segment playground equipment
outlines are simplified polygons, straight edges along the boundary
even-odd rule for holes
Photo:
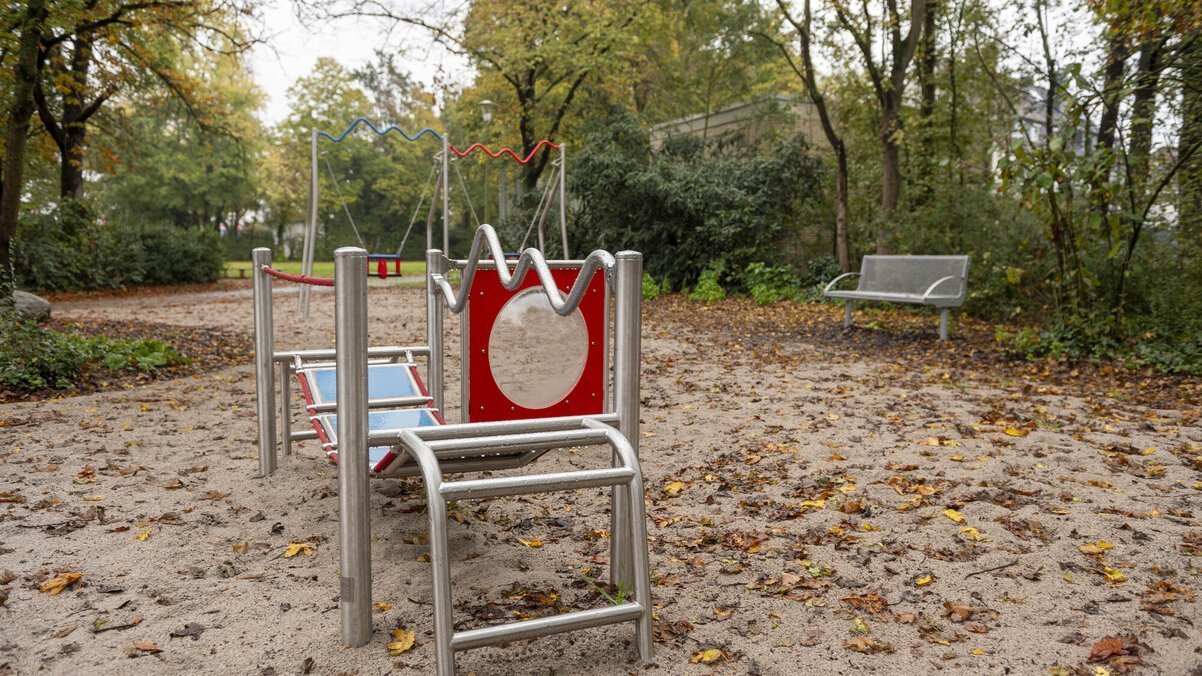
[[[539,201],[520,247],[522,249],[537,226],[538,250],[546,251],[546,219],[557,194],[563,259],[570,258],[566,225],[566,146],[541,139],[524,158],[508,147],[495,151],[478,142],[461,150],[450,144],[446,136],[426,127],[412,136],[394,124],[381,129],[365,118],[359,117],[338,135],[315,129],[311,130],[310,183],[302,258],[302,276],[312,276],[317,233],[319,194],[319,137],[339,144],[362,124],[381,137],[394,132],[410,142],[416,142],[428,134],[441,141],[442,149],[434,156],[431,170],[418,202],[395,254],[369,254],[369,261],[377,261],[376,272],[382,279],[389,274],[385,262],[394,262],[394,273],[400,275],[400,255],[418,217],[428,191],[433,188],[426,223],[426,249],[433,248],[435,215],[441,195],[442,251],[450,254],[450,174],[453,166],[474,224],[478,227],[482,225],[471,202],[465,181],[456,160],[468,157],[479,151],[493,159],[500,159],[507,155],[520,165],[528,165],[545,147],[558,151],[558,157],[550,163],[555,174],[545,184]],[[303,316],[308,317],[311,290],[306,286],[301,288],[299,306]],[[353,217],[344,203],[343,209],[360,245],[364,246]],[[327,159],[325,164],[335,190],[341,190]]]
[[[652,656],[651,603],[641,468],[638,461],[640,325],[642,254],[595,251],[583,260],[546,261],[537,249],[526,249],[516,261],[507,261],[491,226],[478,228],[467,259],[449,259],[439,250],[427,251],[427,346],[367,347],[366,251],[349,246],[336,250],[333,280],[284,274],[272,268],[269,248],[254,250],[254,290],[260,473],[266,477],[277,469],[277,406],[282,453],[291,454],[291,441],[316,438],[338,464],[342,641],[352,648],[369,642],[371,634],[371,577],[369,476],[421,476],[427,492],[437,673],[454,674],[454,652],[606,624],[634,622],[641,659]],[[633,598],[608,606],[472,630],[453,630],[447,531],[447,501],[553,492],[611,486],[611,583],[633,591]],[[274,350],[271,294],[272,278],[335,286],[336,349],[332,350]],[[525,467],[553,448],[607,446],[612,450],[610,466],[595,469],[447,481],[444,474]],[[462,382],[459,423],[448,424],[445,417],[444,318],[447,311],[461,316]],[[296,374],[314,430],[291,431],[290,378]],[[607,388],[611,330],[613,341],[613,389]],[[459,270],[462,281],[457,291],[446,279],[450,270]],[[414,360],[425,357],[427,390]],[[612,323],[608,308],[611,295],[615,301]]]

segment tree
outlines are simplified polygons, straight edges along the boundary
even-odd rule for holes
[[[0,274],[7,283],[11,269],[11,242],[16,232],[23,193],[26,144],[35,107],[34,94],[38,77],[37,63],[38,53],[46,27],[47,13],[46,0],[32,0],[25,5],[25,11],[7,18],[18,38],[15,56],[5,65],[13,70],[11,91],[5,132],[4,159],[0,185]],[[0,284],[0,294],[11,295],[11,284]]]
[[[39,80],[35,95],[39,118],[60,151],[62,197],[83,198],[84,157],[90,120],[119,89],[152,80],[177,97],[204,123],[205,112],[197,110],[202,100],[193,95],[199,84],[186,78],[187,71],[176,63],[181,43],[206,48],[215,43],[230,55],[247,49],[252,42],[243,38],[238,22],[245,9],[242,0],[89,0],[81,5],[63,1],[56,6],[53,19],[56,27],[42,36],[38,59]]]
[[[804,84],[807,94],[817,109],[824,134],[836,158],[836,192],[835,249],[840,268],[846,272],[852,269],[848,230],[848,170],[846,146],[843,139],[836,130],[827,107],[825,97],[818,83],[812,54],[813,34],[813,17],[811,9],[811,0],[805,0],[801,21],[794,18],[783,0],[776,0],[783,15],[796,32],[800,43],[798,55],[800,65],[784,43],[776,43],[791,67]]]
[[[881,191],[880,224],[877,231],[877,253],[891,253],[894,248],[894,236],[890,231],[899,201],[901,186],[900,153],[901,117],[907,81],[907,72],[920,39],[927,9],[927,0],[911,0],[908,32],[903,36],[901,32],[902,17],[896,0],[884,0],[884,40],[888,48],[888,57],[883,56],[879,64],[874,52],[878,42],[874,32],[875,18],[868,2],[863,2],[861,10],[854,12],[844,0],[840,0],[832,4],[838,23],[853,41],[860,54],[879,106],[882,180]]]
[[[422,28],[448,50],[468,57],[479,70],[476,89],[497,93],[496,125],[506,125],[516,129],[522,156],[531,154],[541,139],[556,140],[586,81],[623,69],[631,38],[629,29],[645,5],[637,0],[589,0],[570,4],[549,0],[514,3],[508,0],[477,0],[467,5],[465,12],[432,17],[409,14],[390,0],[354,0],[337,4],[311,2],[309,8],[325,17],[363,16],[380,18]],[[546,149],[523,168],[523,182],[527,193],[532,193],[551,156],[550,149]]]

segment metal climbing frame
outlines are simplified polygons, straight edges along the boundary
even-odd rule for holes
[[[640,329],[642,258],[638,252],[595,252],[575,265],[579,270],[575,284],[561,291],[552,270],[568,262],[544,260],[539,250],[527,249],[511,268],[491,227],[481,226],[466,260],[449,260],[438,250],[427,251],[427,347],[368,348],[367,338],[366,250],[348,247],[335,252],[336,350],[326,351],[274,352],[271,335],[270,278],[262,271],[270,266],[270,250],[255,250],[256,363],[261,473],[267,475],[276,469],[276,414],[274,364],[280,363],[280,413],[284,453],[290,440],[316,437],[316,433],[288,430],[288,374],[297,358],[332,359],[337,370],[336,423],[339,454],[340,601],[343,643],[354,648],[371,640],[371,571],[368,449],[392,445],[413,460],[409,467],[422,476],[427,496],[434,605],[434,636],[438,674],[454,674],[454,652],[606,624],[634,622],[640,658],[650,660],[653,650],[649,571],[641,468],[638,459]],[[612,398],[590,414],[375,430],[369,424],[368,362],[398,356],[426,355],[431,405],[440,412],[445,398],[444,316],[465,312],[478,270],[492,270],[510,293],[521,288],[527,275],[533,272],[554,311],[563,317],[578,311],[598,272],[614,299],[613,332],[614,359]],[[615,605],[466,631],[454,631],[447,537],[447,501],[563,491],[611,486],[611,583],[634,592],[631,599]],[[459,472],[524,466],[550,448],[609,445],[613,456],[609,468],[447,481],[443,475]],[[449,269],[461,270],[462,283],[457,292],[445,277]],[[486,245],[492,260],[480,258]]]

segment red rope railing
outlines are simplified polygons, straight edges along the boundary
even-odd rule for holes
[[[286,273],[265,265],[260,267],[264,273],[277,278],[297,283],[330,287],[334,286],[334,278],[313,277]]]
[[[465,150],[461,150],[452,145],[449,146],[452,152],[459,157],[464,157],[470,154],[476,150],[481,150],[489,156],[495,159],[504,154],[508,154],[517,162],[524,165],[529,163],[539,151],[545,147],[549,147],[555,150],[559,150],[560,146],[553,143],[548,140],[540,140],[524,159],[520,157],[511,149],[507,148],[503,148],[498,151],[494,152],[481,143],[474,143]]]

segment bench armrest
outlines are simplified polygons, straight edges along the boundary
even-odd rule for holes
[[[823,292],[824,294],[831,290],[838,282],[846,278],[861,276],[859,272],[848,272],[840,275],[827,284]]]
[[[938,286],[950,280],[955,280],[960,278],[957,276],[946,276],[936,281],[930,285],[923,295],[924,302],[928,299]]]

